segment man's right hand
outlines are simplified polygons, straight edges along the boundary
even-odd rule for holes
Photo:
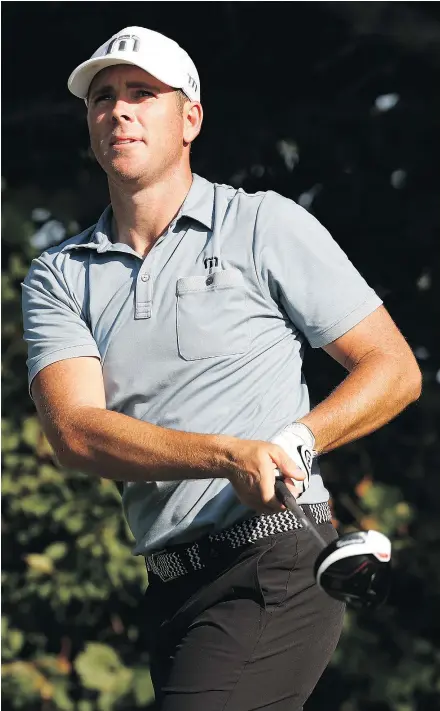
[[[258,513],[270,513],[286,509],[276,497],[274,488],[277,469],[285,478],[285,483],[294,496],[298,496],[298,490],[290,479],[301,481],[305,478],[305,474],[286,453],[280,446],[269,442],[254,440],[243,440],[232,438],[228,443],[227,454],[230,465],[227,476],[234,488],[241,502],[253,509]]]

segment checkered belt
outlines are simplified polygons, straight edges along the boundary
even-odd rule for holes
[[[208,535],[190,544],[184,544],[147,556],[146,561],[147,570],[159,576],[164,583],[192,572],[205,568],[213,558],[217,558],[223,550],[239,548],[275,534],[303,528],[301,521],[291,511],[285,510],[272,514],[263,514],[236,524],[215,534]],[[301,506],[309,518],[317,524],[331,521],[331,512],[328,503],[320,503]]]

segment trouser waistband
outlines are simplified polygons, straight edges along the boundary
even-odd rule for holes
[[[218,556],[223,550],[239,548],[275,534],[303,528],[301,520],[290,511],[285,510],[272,514],[263,514],[236,524],[215,534],[210,534],[194,542],[173,547],[146,557],[146,566],[148,571],[158,575],[162,582],[167,582],[192,572],[206,568],[210,561]],[[316,524],[331,522],[331,511],[329,506],[326,502],[315,504],[303,504],[301,507],[306,515]]]

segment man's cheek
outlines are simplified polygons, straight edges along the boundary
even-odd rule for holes
[[[104,141],[99,139],[96,135],[91,135],[91,149],[96,159],[98,160],[100,156],[104,156],[106,152]]]

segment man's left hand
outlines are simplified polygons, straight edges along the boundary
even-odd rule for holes
[[[313,448],[301,437],[295,424],[287,426],[274,438],[271,441],[284,449],[300,470],[306,474],[306,478],[302,481],[300,481],[284,477],[283,478],[290,492],[297,498],[309,487],[313,456]]]

